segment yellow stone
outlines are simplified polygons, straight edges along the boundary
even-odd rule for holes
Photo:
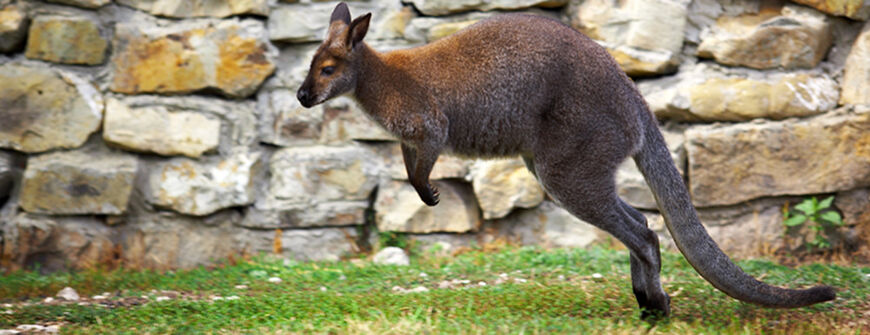
[[[53,16],[40,16],[33,21],[30,27],[25,56],[32,59],[39,59],[57,63],[95,65],[103,63],[107,46],[106,40],[101,37],[98,28],[91,19],[83,18],[76,18]]]

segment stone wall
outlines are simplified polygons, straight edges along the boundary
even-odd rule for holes
[[[334,3],[311,1],[242,0],[45,0],[0,0],[0,253],[5,271],[39,264],[45,270],[106,264],[163,269],[191,267],[238,255],[274,252],[301,260],[329,260],[369,250],[382,231],[403,232],[424,246],[439,242],[451,248],[499,240],[552,247],[582,247],[608,237],[552,204],[518,159],[475,161],[446,156],[439,159],[432,176],[441,191],[441,205],[426,208],[407,182],[397,141],[365,116],[350,98],[342,97],[311,109],[303,109],[294,98],[313,52],[324,34]],[[807,197],[834,194],[849,227],[842,229],[851,243],[870,233],[870,29],[870,6],[863,1],[637,0],[500,0],[496,1],[372,0],[349,2],[352,14],[374,13],[367,42],[379,50],[406,48],[436,40],[479,20],[509,10],[558,18],[602,43],[635,80],[658,117],[701,216],[714,238],[733,256],[750,257],[795,247],[783,239],[782,207]],[[629,161],[618,172],[619,192],[627,201],[646,212],[653,228],[667,236],[642,177]]]

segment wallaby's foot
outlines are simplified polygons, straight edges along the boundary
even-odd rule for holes
[[[637,290],[634,291],[641,313],[641,320],[653,321],[669,317],[670,297],[666,294],[651,300],[644,292]]]
[[[425,204],[429,206],[433,206],[437,205],[440,201],[440,194],[438,189],[430,184],[427,184],[426,189],[418,189],[418,193],[421,199]]]

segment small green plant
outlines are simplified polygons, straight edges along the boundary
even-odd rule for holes
[[[381,248],[386,247],[396,247],[407,250],[409,246],[409,240],[406,234],[390,231],[384,232],[379,232],[379,243],[381,246]]]
[[[790,211],[787,204],[783,209],[784,225],[789,228],[799,226],[809,222],[808,226],[815,234],[814,239],[806,243],[812,248],[821,249],[827,248],[831,246],[826,233],[826,228],[830,228],[842,226],[843,222],[839,213],[834,210],[831,206],[835,196],[831,196],[819,202],[816,197],[804,200],[793,207],[798,211]]]

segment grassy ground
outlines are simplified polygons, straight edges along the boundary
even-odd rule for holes
[[[767,309],[739,302],[721,294],[700,278],[678,254],[664,253],[663,283],[672,297],[672,318],[653,324],[640,321],[630,287],[627,252],[607,249],[547,251],[533,248],[507,248],[492,252],[472,251],[454,257],[416,256],[408,267],[374,265],[362,259],[335,263],[301,263],[262,259],[237,262],[209,269],[161,273],[123,270],[75,272],[45,276],[24,272],[0,276],[0,330],[23,324],[61,324],[63,333],[81,334],[108,333],[154,334],[177,333],[355,333],[359,334],[488,333],[546,334],[555,333],[694,333],[851,334],[870,333],[870,268],[812,265],[792,269],[764,261],[746,261],[738,263],[748,272],[770,283],[798,287],[824,282],[840,289],[837,301],[794,310]],[[71,286],[84,297],[79,303],[43,302],[65,286]],[[272,276],[283,280],[279,283],[268,281]]]

